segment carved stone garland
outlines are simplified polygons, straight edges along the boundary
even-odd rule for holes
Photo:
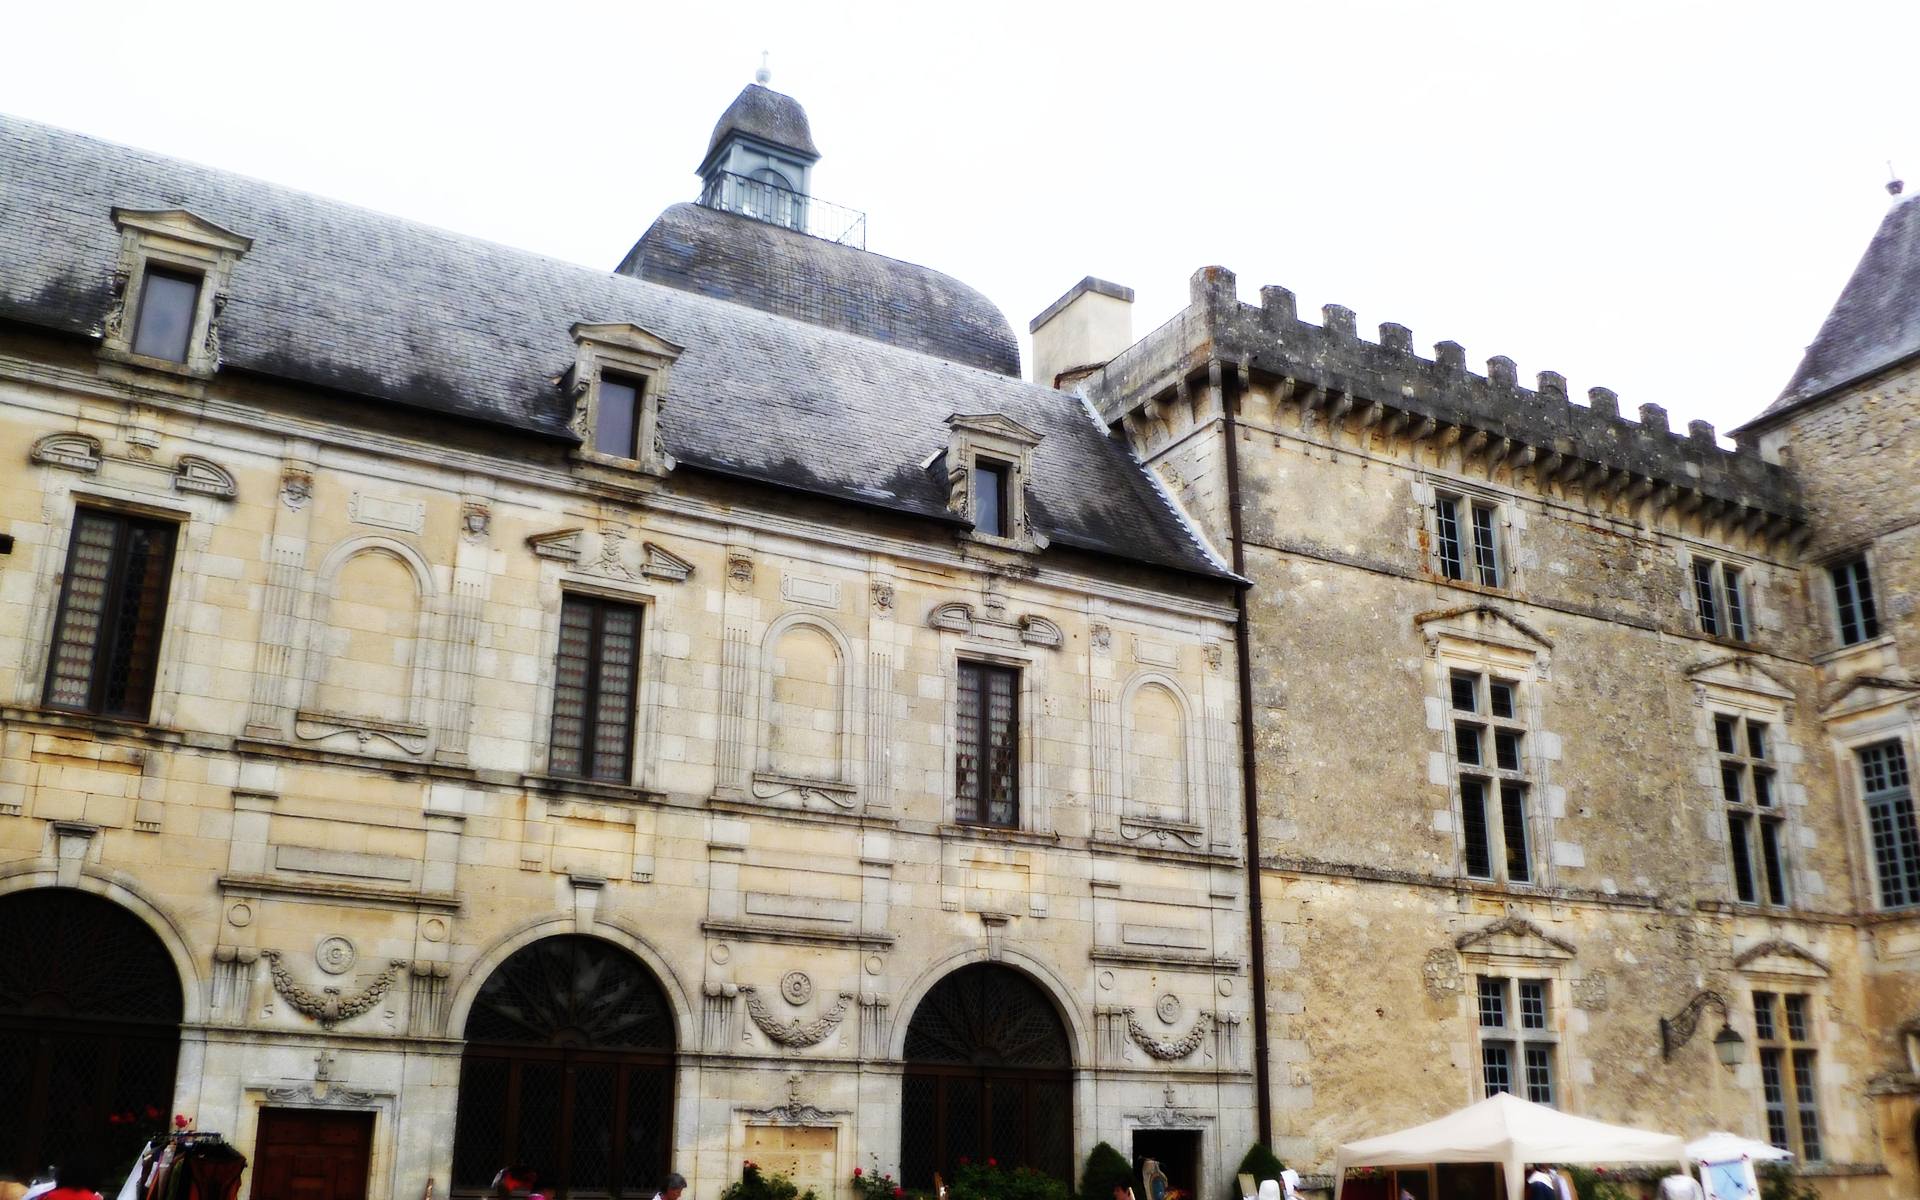
[[[1193,1025],[1185,1035],[1173,1041],[1164,1041],[1153,1037],[1140,1025],[1133,1009],[1125,1010],[1127,1031],[1130,1038],[1152,1057],[1164,1061],[1175,1061],[1186,1058],[1199,1048],[1212,1025],[1213,1013],[1203,1011],[1197,1014]]]
[[[783,1022],[772,1015],[759,997],[757,989],[749,985],[741,985],[739,990],[744,999],[749,1016],[764,1035],[777,1044],[795,1048],[812,1046],[822,1041],[834,1031],[842,1021],[855,997],[852,993],[840,992],[834,1005],[811,1021],[803,1021],[798,1018]]]
[[[294,1010],[316,1021],[323,1029],[332,1030],[335,1025],[363,1014],[375,1007],[386,993],[398,980],[409,964],[405,960],[391,960],[387,969],[359,992],[344,998],[337,987],[325,987],[317,994],[301,986],[286,968],[279,950],[263,949],[259,955],[268,962],[273,988]]]

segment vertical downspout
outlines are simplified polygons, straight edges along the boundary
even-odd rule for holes
[[[1235,628],[1246,861],[1249,911],[1257,1126],[1260,1142],[1271,1146],[1273,1137],[1269,1060],[1267,991],[1253,694],[1249,600],[1250,586],[1237,587]],[[1208,364],[1209,385],[1221,403],[1226,458],[1227,492],[1232,571],[1246,579],[1236,414],[1245,370],[1236,373],[1236,386],[1229,396],[1219,359],[1212,359]]]

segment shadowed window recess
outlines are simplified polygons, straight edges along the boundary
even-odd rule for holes
[[[135,354],[184,364],[188,359],[203,278],[196,273],[150,266],[144,272],[132,349]]]
[[[1446,579],[1471,582],[1488,587],[1504,587],[1504,568],[1498,540],[1498,506],[1492,503],[1455,494],[1441,493],[1436,496],[1434,508],[1435,559],[1439,573]]]
[[[1469,878],[1531,883],[1533,877],[1528,808],[1530,781],[1526,748],[1527,731],[1519,708],[1519,683],[1481,673],[1455,670],[1450,677],[1453,747],[1459,798],[1464,870]]]
[[[1860,556],[1830,566],[1829,572],[1833,587],[1837,628],[1841,645],[1852,645],[1879,637],[1879,623],[1871,576],[1866,558]]]

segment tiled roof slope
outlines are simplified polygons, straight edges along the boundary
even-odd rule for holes
[[[223,366],[568,441],[566,405],[552,382],[575,358],[569,330],[575,322],[632,322],[686,348],[674,370],[662,428],[668,447],[682,464],[947,521],[945,480],[926,460],[948,443],[947,416],[955,412],[1001,412],[1042,433],[1031,491],[1034,524],[1058,544],[1196,573],[1220,575],[1181,519],[1166,509],[1123,447],[1097,430],[1074,399],[1052,390],[717,300],[565,263],[14,118],[0,117],[0,320],[98,337],[119,248],[111,208],[184,209],[255,241],[234,269],[221,327]]]
[[[745,87],[724,112],[714,128],[701,168],[701,173],[730,135],[738,133],[795,152],[803,157],[816,160],[821,156],[811,137],[809,122],[803,107],[793,98],[756,83]]]
[[[1862,258],[1781,396],[1750,424],[1759,424],[1920,353],[1920,205],[1914,196],[1901,197],[1888,210]]]
[[[938,271],[698,204],[681,203],[663,212],[617,268],[620,273],[770,312],[1005,375],[1020,375],[1019,347],[1005,315],[978,291]]]

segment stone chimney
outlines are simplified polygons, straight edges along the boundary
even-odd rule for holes
[[[1061,387],[1101,366],[1134,343],[1130,325],[1134,290],[1088,275],[1029,322],[1033,345],[1031,360],[1034,381],[1047,386]]]

